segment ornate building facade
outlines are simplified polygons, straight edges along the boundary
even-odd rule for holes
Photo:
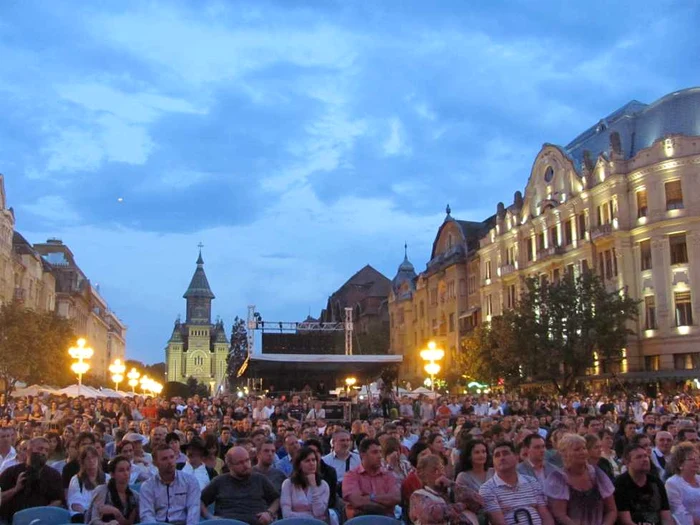
[[[166,348],[167,380],[185,383],[190,376],[216,389],[222,385],[226,377],[227,359],[229,351],[229,341],[222,321],[211,322],[211,302],[215,297],[209,285],[204,269],[204,263],[200,252],[197,262],[197,266],[189,286],[183,296],[186,300],[186,318],[183,324],[179,317],[175,323],[171,337]]]
[[[700,87],[670,94],[649,105],[632,101],[594,125],[565,146],[545,144],[535,158],[524,196],[518,191],[509,207],[499,202],[494,219],[485,222],[486,230],[473,254],[458,262],[468,283],[477,282],[478,293],[476,322],[486,321],[516,304],[525,278],[535,276],[555,281],[569,271],[576,275],[587,269],[595,270],[611,288],[623,288],[640,302],[640,315],[622,362],[615,371],[642,378],[684,377],[682,372],[700,368],[700,237]],[[392,349],[410,363],[417,356],[428,327],[413,318],[418,327],[411,339],[409,329],[398,324],[392,331]],[[430,262],[425,272],[410,281],[416,289],[408,291],[407,284],[392,293],[391,310],[400,316],[417,310],[426,299],[418,294],[419,283],[430,278]],[[596,363],[590,374],[603,375],[611,371],[606,363]],[[436,338],[449,356],[452,343]],[[425,312],[429,323],[435,322],[429,311]],[[442,313],[438,307],[438,335]],[[464,315],[471,311],[468,300]]]

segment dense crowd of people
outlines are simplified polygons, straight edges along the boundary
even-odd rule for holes
[[[213,517],[234,518],[250,524],[266,525],[286,517],[312,517],[333,525],[361,515],[382,515],[418,525],[461,524],[534,524],[591,525],[700,524],[700,448],[697,399],[685,393],[671,396],[524,397],[500,394],[400,397],[386,387],[374,404],[354,408],[358,418],[350,421],[328,420],[324,406],[311,392],[290,395],[201,398],[72,399],[55,396],[0,399],[0,520],[9,524],[17,511],[38,506],[63,506],[72,514],[71,522],[116,525],[152,522],[191,524]]]

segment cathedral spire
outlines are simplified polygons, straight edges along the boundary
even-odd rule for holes
[[[190,283],[183,297],[187,300],[187,323],[206,324],[211,324],[211,302],[215,297],[211,289],[206,275],[204,269],[204,264],[201,252],[201,242],[200,244],[200,250],[197,262],[197,266]]]

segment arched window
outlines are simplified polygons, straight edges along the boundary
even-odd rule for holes
[[[545,172],[544,176],[545,182],[549,183],[553,180],[554,176],[554,171],[552,167],[553,166],[548,166]]]

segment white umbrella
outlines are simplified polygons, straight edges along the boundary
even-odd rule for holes
[[[74,384],[64,388],[56,392],[57,395],[66,395],[69,397],[74,397],[83,396],[87,398],[94,398],[98,397],[95,392],[95,391],[84,385],[79,387],[77,384]]]
[[[35,384],[27,387],[18,389],[13,392],[12,396],[16,397],[37,396],[41,393],[45,392],[54,394],[55,390],[49,387],[44,386]]]

